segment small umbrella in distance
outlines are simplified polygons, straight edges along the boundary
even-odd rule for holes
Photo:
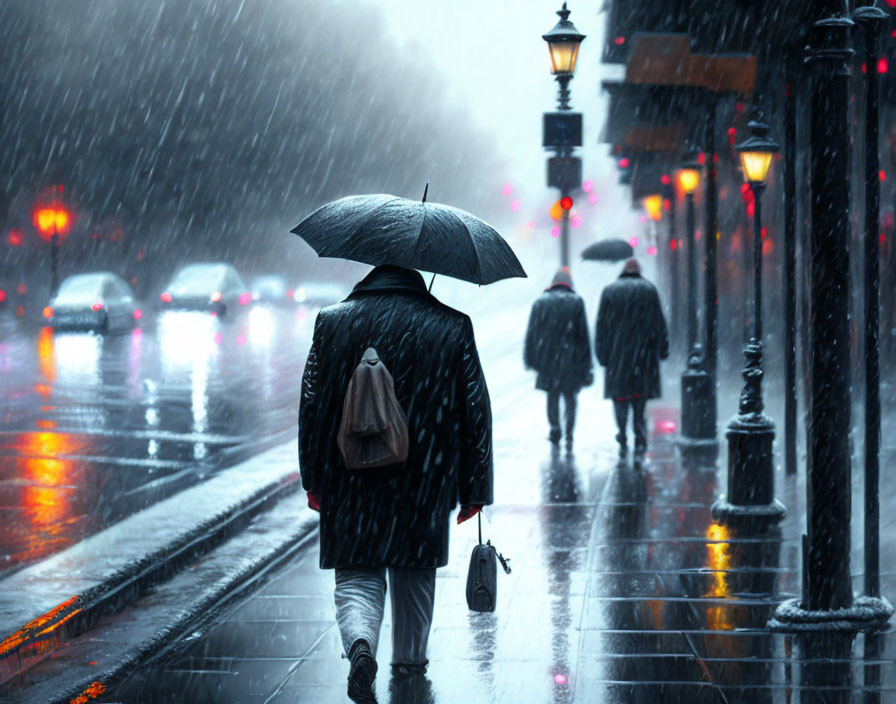
[[[372,265],[394,265],[448,276],[481,285],[512,277],[526,277],[524,270],[509,245],[494,228],[466,211],[436,203],[426,203],[426,190],[422,201],[414,201],[386,194],[348,196],[324,205],[308,216],[291,231],[301,237],[322,257],[341,258]]]
[[[612,262],[627,259],[633,256],[633,248],[629,243],[622,239],[614,238],[599,241],[589,246],[583,251],[581,255],[583,260],[608,261]]]

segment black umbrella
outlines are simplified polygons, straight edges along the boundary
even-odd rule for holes
[[[581,255],[583,260],[612,261],[617,261],[627,259],[633,256],[633,248],[629,243],[622,239],[606,239],[594,243],[583,250]]]
[[[326,204],[304,219],[291,232],[300,236],[322,257],[342,258],[372,265],[395,265],[444,275],[478,284],[488,284],[505,278],[526,277],[525,272],[510,247],[495,229],[471,214],[451,206],[425,202],[426,193],[422,203],[386,194],[350,196]]]

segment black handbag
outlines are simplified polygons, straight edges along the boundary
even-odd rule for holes
[[[496,607],[497,587],[497,563],[500,562],[505,572],[510,575],[511,570],[508,564],[510,558],[504,558],[488,540],[486,544],[482,544],[481,511],[478,515],[479,531],[479,543],[474,547],[471,557],[466,586],[466,599],[470,610],[481,612],[494,612]]]

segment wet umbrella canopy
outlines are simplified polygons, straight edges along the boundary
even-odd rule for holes
[[[629,243],[621,239],[608,239],[594,243],[582,251],[582,259],[586,260],[605,261],[618,261],[633,257],[633,248]]]
[[[322,257],[342,258],[376,266],[388,264],[440,274],[482,285],[508,278],[527,276],[510,247],[494,228],[468,212],[441,204],[411,200],[385,194],[347,196],[323,206],[310,215],[291,231],[303,239]]]

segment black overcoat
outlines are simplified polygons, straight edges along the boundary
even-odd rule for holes
[[[312,345],[304,371],[299,417],[299,460],[304,490],[321,496],[320,537],[320,567],[393,567],[426,568],[444,566],[448,560],[450,511],[458,504],[491,504],[493,487],[490,401],[469,317],[444,305],[428,293],[420,273],[396,267],[377,267],[357,286],[345,301],[321,310],[316,321]],[[403,465],[367,470],[346,470],[336,440],[345,392],[351,376],[367,347],[373,347],[393,377],[396,397],[407,418],[410,444],[408,459]]]
[[[576,392],[593,382],[593,362],[586,315],[583,299],[566,285],[557,284],[545,291],[534,303],[531,311],[525,340],[524,355],[525,367],[537,370],[536,389],[547,391]]]
[[[599,305],[595,346],[599,363],[605,367],[604,397],[613,399],[637,397],[658,398],[661,392],[659,361],[668,357],[669,347],[667,328],[656,287],[638,274],[624,274],[603,290]]]

